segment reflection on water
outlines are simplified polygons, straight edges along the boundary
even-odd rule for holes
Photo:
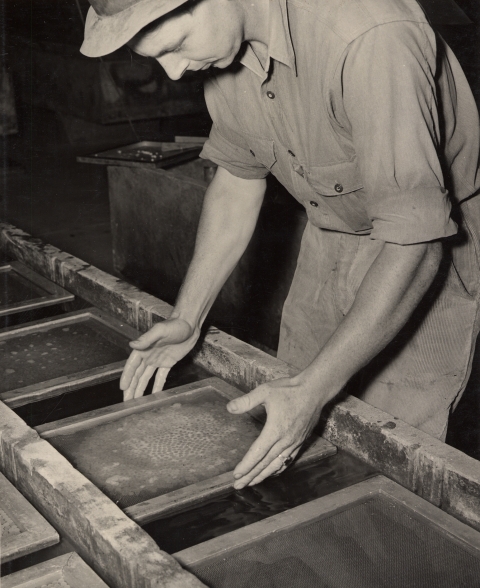
[[[279,477],[271,478],[256,486],[238,491],[228,491],[225,495],[212,499],[193,509],[151,522],[143,527],[150,534],[162,550],[173,553],[261,520],[299,505],[362,481],[379,473],[372,468],[340,449],[337,454],[314,464],[288,470]]]

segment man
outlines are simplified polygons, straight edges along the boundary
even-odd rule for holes
[[[262,403],[268,412],[263,432],[234,471],[236,489],[256,483],[284,468],[314,427],[324,406],[351,382],[360,398],[443,440],[449,413],[466,386],[478,327],[479,267],[477,255],[479,236],[479,123],[475,104],[460,66],[446,44],[434,34],[416,0],[111,0],[92,0],[82,52],[90,56],[104,55],[127,43],[136,53],[155,58],[173,80],[188,71],[212,69],[204,91],[214,126],[202,154],[220,165],[205,197],[194,256],[171,317],[135,341],[121,381],[125,399],[142,395],[148,381],[157,370],[154,391],[161,391],[168,369],[193,348],[212,302],[247,246],[259,214],[268,173],[273,173],[306,208],[308,219],[294,280],[283,312],[279,357],[300,369],[297,376],[267,383],[228,405],[230,413],[240,414]]]

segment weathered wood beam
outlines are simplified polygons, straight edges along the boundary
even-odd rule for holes
[[[405,424],[353,397],[348,397],[345,401],[337,404],[330,414],[324,430],[325,438],[377,468],[384,474],[475,528],[480,529],[480,463],[457,450]],[[169,317],[172,309],[170,305],[51,246],[43,243],[11,225],[0,223],[0,247],[9,254],[92,304],[120,318],[142,332],[157,322]],[[211,328],[195,351],[194,362],[246,392],[262,382],[294,374],[294,368],[235,338]]]

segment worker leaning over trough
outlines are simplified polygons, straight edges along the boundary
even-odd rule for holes
[[[188,70],[211,70],[204,92],[214,126],[202,154],[220,166],[205,196],[194,256],[170,320],[156,325],[135,342],[121,381],[126,399],[142,395],[149,379],[158,368],[154,392],[162,389],[168,369],[192,349],[211,305],[247,246],[255,226],[265,192],[266,176],[271,172],[306,209],[308,218],[296,272],[283,313],[278,357],[300,369],[297,376],[266,383],[228,405],[229,412],[239,414],[263,403],[269,415],[262,433],[235,470],[236,488],[256,483],[285,467],[315,426],[323,407],[353,380],[356,393],[367,402],[438,438],[444,439],[449,414],[466,385],[478,329],[479,270],[478,251],[480,229],[479,124],[475,102],[457,60],[441,38],[434,34],[416,0],[91,0],[82,53],[93,57],[108,54],[126,43],[138,54],[155,58],[174,81]]]

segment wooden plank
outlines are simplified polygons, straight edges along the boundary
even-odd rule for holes
[[[58,347],[47,341],[40,351],[34,347],[42,346],[42,338],[35,338],[35,346],[33,341],[24,349],[16,349],[3,361],[6,378],[17,370],[15,362],[22,361],[18,365],[23,368],[29,361],[33,364],[40,362],[36,367],[37,371],[19,372],[12,388],[8,389],[8,380],[4,379],[3,390],[0,394],[0,399],[12,407],[16,407],[69,392],[85,386],[110,380],[121,374],[130,350],[127,342],[139,336],[138,331],[121,321],[115,319],[96,309],[88,309],[67,314],[51,319],[44,319],[16,327],[11,327],[0,331],[0,345],[3,352],[16,341],[21,348],[30,336],[51,332],[53,337],[58,338],[62,331],[72,330],[72,337],[85,324],[94,333],[101,335],[98,345],[105,349],[109,360],[103,365],[96,365],[98,359],[89,353],[88,364],[82,363],[82,348],[78,346],[78,351],[72,338],[69,352],[80,354],[78,363],[73,370],[66,373],[59,363],[66,351],[62,347],[62,340],[57,341]],[[82,340],[90,334],[86,332],[80,335]],[[39,369],[45,369],[46,377],[41,375]],[[112,345],[110,350],[104,345],[103,341]],[[51,367],[47,364],[46,357],[51,357],[50,363]],[[113,351],[117,347],[121,349],[122,353]],[[72,362],[72,358],[67,356],[68,361]],[[33,351],[28,352],[31,346]]]
[[[47,382],[42,382],[23,388],[5,392],[0,395],[1,400],[11,408],[15,408],[75,391],[83,388],[110,381],[120,377],[123,371],[126,361],[120,361],[96,368],[56,378]]]
[[[245,527],[174,554],[175,558],[188,569],[192,569],[195,565],[211,563],[222,560],[245,548],[252,547],[261,540],[280,533],[285,533],[297,527],[341,512],[380,494],[407,507],[409,515],[432,526],[444,536],[454,541],[474,556],[480,559],[480,534],[397,484],[382,476],[379,476],[286,511]]]
[[[7,274],[13,280],[17,279],[21,285],[27,288],[37,290],[37,294],[25,300],[5,304],[0,306],[0,317],[41,308],[75,300],[74,296],[53,282],[40,275],[19,262],[13,262],[0,268],[0,273]]]
[[[42,588],[46,586],[67,586],[70,588],[108,588],[106,583],[75,553],[69,553],[9,575],[3,578],[2,583],[3,588]]]
[[[44,438],[50,438],[55,436],[73,433],[85,429],[94,427],[101,424],[122,418],[128,415],[138,413],[160,406],[183,400],[209,389],[216,389],[216,384],[220,381],[216,378],[208,378],[199,382],[195,382],[179,387],[162,391],[158,393],[133,399],[117,404],[98,409],[42,425],[34,429]]]
[[[67,536],[79,554],[96,573],[109,585],[116,588],[199,588],[204,584],[182,569],[174,559],[159,549],[153,540],[80,473],[47,442],[43,440],[4,404],[0,402],[0,469],[49,520],[63,536]]]
[[[480,530],[480,463],[458,451],[373,407],[353,397],[349,397],[344,401],[336,404],[324,425],[324,436],[337,446],[351,453],[431,502],[438,505]],[[171,315],[172,307],[163,301],[142,292],[138,288],[107,274],[72,256],[38,240],[12,225],[0,222],[0,243],[3,250],[84,299],[110,313],[114,314],[142,332]],[[267,381],[293,375],[297,372],[294,368],[231,336],[218,331],[208,331],[192,354],[196,364],[244,391],[248,391]],[[461,463],[461,471],[454,465]]]
[[[124,509],[125,513],[135,521],[143,525],[157,519],[194,506],[223,494],[231,490],[235,481],[231,471],[220,475],[148,500]],[[337,448],[324,439],[314,436],[307,449],[299,456],[291,467],[303,466],[333,455],[337,452]]]
[[[0,494],[1,498],[0,507],[0,563],[4,563],[20,557],[40,550],[58,543],[60,539],[58,534],[52,526],[35,509],[0,472]]]

